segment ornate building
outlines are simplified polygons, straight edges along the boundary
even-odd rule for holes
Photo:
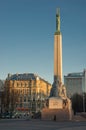
[[[67,89],[67,94],[70,98],[73,94],[78,93],[79,94],[86,93],[86,70],[82,71],[84,72],[70,73],[66,76],[64,76],[64,83]]]
[[[36,112],[41,111],[41,110],[44,106],[45,100],[50,94],[51,86],[52,85],[37,75],[31,73],[27,73],[25,74],[16,74],[12,75],[8,74],[8,76],[5,82],[5,98],[6,96],[5,103],[5,110],[9,112],[14,112],[12,111],[19,112]]]

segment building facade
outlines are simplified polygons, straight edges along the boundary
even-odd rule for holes
[[[42,111],[40,110],[44,107],[45,99],[49,97],[51,88],[51,84],[46,81],[37,75],[29,73],[25,74],[17,74],[11,75],[9,74],[5,82],[5,107],[6,111],[13,112],[13,111],[20,112],[35,112]]]
[[[67,89],[67,93],[70,98],[73,94],[77,93],[80,94],[81,94],[85,92],[86,94],[86,70],[83,70],[85,71],[78,73],[80,72],[74,73],[70,73],[66,76],[64,76],[64,83]]]
[[[4,81],[2,80],[0,80],[0,116],[4,111]]]

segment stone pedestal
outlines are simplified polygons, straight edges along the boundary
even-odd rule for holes
[[[47,101],[47,108],[46,106],[43,110],[42,108],[41,117],[41,119],[46,120],[54,120],[61,121],[72,120],[72,115],[73,115],[71,107],[70,100],[68,99],[63,99],[59,97],[50,97]]]
[[[54,109],[44,108],[42,111],[41,115],[41,119],[44,120],[51,120],[62,121],[66,121],[70,120],[70,116],[69,111],[68,109]]]

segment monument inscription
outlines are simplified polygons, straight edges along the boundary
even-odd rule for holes
[[[50,98],[49,101],[49,108],[52,109],[62,109],[63,107],[63,103],[61,99],[56,100],[58,99],[56,98]]]

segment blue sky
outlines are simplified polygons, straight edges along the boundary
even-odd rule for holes
[[[0,0],[0,79],[4,79],[6,78],[8,73],[35,73],[51,83],[53,82],[53,58],[54,34],[56,27],[56,8],[60,7],[61,23],[61,29],[63,40],[62,38],[63,44],[63,76],[71,72],[79,72],[83,71],[84,68],[86,68],[86,0]]]

